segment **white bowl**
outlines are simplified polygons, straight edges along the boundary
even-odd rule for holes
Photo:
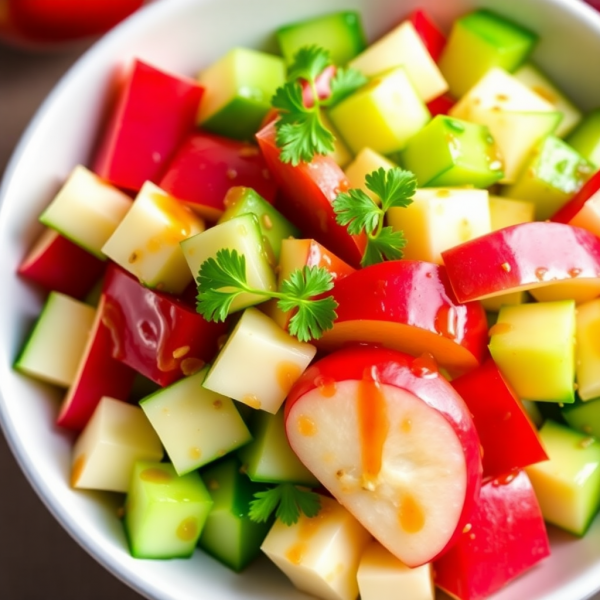
[[[540,33],[542,39],[533,57],[585,110],[600,105],[600,78],[597,71],[600,54],[600,16],[577,0],[277,0],[164,0],[142,10],[99,42],[71,70],[51,94],[30,125],[9,165],[0,195],[0,281],[4,282],[0,299],[0,418],[7,438],[24,472],[46,505],[72,536],[112,573],[149,598],[160,600],[293,600],[308,597],[295,591],[283,576],[263,560],[238,576],[198,551],[190,561],[146,561],[130,558],[116,510],[119,500],[108,495],[74,492],[68,485],[71,437],[52,426],[59,401],[56,393],[13,372],[11,366],[34,317],[39,313],[42,297],[14,275],[16,267],[40,229],[36,218],[75,164],[88,161],[115,67],[133,55],[163,68],[191,76],[235,45],[273,48],[273,28],[285,22],[345,8],[361,10],[368,35],[373,38],[387,30],[416,5],[424,7],[445,27],[458,15],[475,6],[488,5]],[[600,517],[583,540],[552,530],[552,557],[494,597],[498,600],[582,600],[600,589]]]

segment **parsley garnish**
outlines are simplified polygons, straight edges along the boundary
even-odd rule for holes
[[[289,483],[284,483],[268,490],[255,493],[254,498],[250,503],[249,518],[258,523],[267,521],[275,510],[275,516],[285,524],[289,526],[297,523],[301,513],[311,518],[319,513],[321,504],[319,495],[311,491],[305,490]]]
[[[333,152],[335,137],[324,125],[321,118],[321,108],[335,105],[367,82],[366,77],[356,70],[349,68],[338,68],[330,84],[331,94],[325,99],[320,99],[316,87],[317,78],[332,62],[328,51],[317,46],[308,46],[300,49],[294,57],[294,61],[288,70],[288,82],[277,89],[272,99],[272,106],[279,110],[280,115],[275,124],[276,130],[276,145],[281,148],[280,161],[297,166],[301,161],[310,162],[315,154],[325,155]],[[314,102],[313,106],[308,107],[304,104],[301,84],[299,80],[304,80],[311,86]]]
[[[312,298],[331,290],[333,286],[332,275],[322,267],[304,267],[291,273],[290,277],[282,282],[279,292],[252,288],[246,281],[246,257],[235,250],[222,249],[217,252],[216,258],[210,258],[202,263],[197,280],[198,285],[197,310],[208,321],[224,321],[229,313],[232,303],[240,294],[247,293],[262,296],[266,300],[276,297],[280,309],[286,311],[297,309],[289,324],[289,332],[301,341],[307,341],[320,338],[324,331],[332,328],[336,315],[337,303],[330,295],[313,301]]]
[[[412,172],[396,167],[387,170],[380,168],[365,177],[366,187],[380,198],[381,207],[361,189],[351,189],[347,192],[340,193],[334,201],[333,206],[338,224],[346,227],[351,236],[366,232],[367,244],[361,263],[363,267],[387,260],[401,259],[406,242],[402,231],[394,231],[392,227],[383,225],[386,212],[393,207],[406,207],[411,203],[417,186],[417,180]]]

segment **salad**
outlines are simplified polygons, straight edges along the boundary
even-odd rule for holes
[[[298,588],[324,598],[383,598],[382,572],[411,597],[433,597],[434,584],[459,598],[485,598],[549,554],[544,520],[582,536],[600,507],[600,454],[594,332],[598,318],[600,243],[595,235],[599,132],[595,113],[584,116],[528,60],[536,34],[483,9],[458,19],[447,41],[423,13],[419,11],[368,48],[357,13],[341,12],[279,29],[282,57],[242,48],[233,49],[192,81],[136,60],[129,72],[90,168],[77,167],[39,219],[49,228],[20,268],[21,274],[53,290],[15,365],[20,371],[67,389],[57,424],[80,433],[73,449],[72,486],[127,493],[122,519],[133,555],[143,558],[180,558],[200,547],[235,570],[243,569],[262,549]]]

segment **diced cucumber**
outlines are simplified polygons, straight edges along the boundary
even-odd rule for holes
[[[503,163],[493,139],[487,127],[442,115],[438,115],[410,140],[401,155],[401,161],[404,167],[413,172],[416,176],[420,187],[437,187],[471,185],[480,188],[489,187],[503,177]]]
[[[198,123],[202,128],[224,136],[242,140],[251,140],[260,127],[262,121],[270,107],[271,99],[277,88],[284,84],[286,76],[284,60],[280,57],[246,48],[235,48],[199,74],[198,81],[205,89],[198,113]]]
[[[222,249],[236,250],[240,254],[245,255],[247,284],[253,288],[264,290],[276,290],[276,281],[273,269],[272,257],[265,248],[258,220],[253,214],[245,214],[214,226],[202,233],[187,239],[180,244],[193,277],[197,278],[202,264],[210,258],[215,258],[218,251]],[[242,293],[231,304],[230,313],[263,301],[264,297],[256,294]]]
[[[504,166],[504,177],[502,182],[513,182],[519,174],[528,158],[528,154],[538,141],[555,130],[562,117],[552,104],[533,92],[516,78],[500,68],[493,68],[458,102],[448,111],[451,116],[487,126],[494,139],[503,158]]]
[[[278,411],[291,388],[310,363],[316,352],[316,348],[310,344],[301,342],[283,330],[271,319],[256,309],[250,308],[245,311],[216,359],[204,382],[205,388],[232,398],[257,409],[261,409],[273,414]]]
[[[32,331],[14,365],[15,369],[29,376],[66,388],[73,383],[91,331],[96,312],[95,308],[58,292],[51,291]]]
[[[565,142],[550,134],[544,138],[532,149],[521,173],[513,185],[504,188],[502,195],[534,202],[536,207],[535,211],[537,220],[546,220],[565,204],[583,185],[595,169],[592,164],[581,156]]]
[[[387,222],[395,231],[403,231],[408,242],[404,250],[404,258],[443,264],[441,252],[479,236],[488,234],[491,230],[487,190],[442,188],[419,188],[416,192],[410,205],[406,207],[391,207],[387,213]]]
[[[274,415],[261,411],[256,411],[250,426],[254,438],[252,442],[237,452],[244,465],[245,470],[252,481],[274,483],[292,483],[314,487],[318,486],[318,481],[299,460],[289,445],[285,429],[283,410],[281,409]]]
[[[201,387],[209,368],[206,367],[198,372],[158,391],[140,402],[141,407],[160,438],[178,474],[187,473],[217,459],[249,442],[252,436],[231,399]]]
[[[107,397],[103,397],[74,446],[73,453],[71,485],[76,488],[127,492],[130,484],[134,465],[138,460],[159,461],[163,458],[163,448],[156,433],[140,408],[122,401]]]
[[[329,112],[329,117],[340,134],[353,152],[357,153],[364,147],[369,147],[382,154],[390,154],[402,150],[410,138],[418,132],[431,118],[429,111],[417,93],[404,68],[400,67],[389,70],[374,78],[368,83],[332,108]]]
[[[553,302],[542,302],[517,305],[505,305],[500,310],[497,322],[491,330],[490,353],[503,374],[521,399],[535,400],[560,403],[574,403],[573,383],[575,374],[575,302],[571,300]]]
[[[278,29],[276,33],[281,52],[288,65],[292,63],[295,55],[302,47],[316,45],[329,51],[333,63],[342,66],[358,54],[363,51],[366,46],[366,38],[359,13],[355,11],[342,11],[289,24]]]
[[[255,493],[267,488],[262,485],[253,483],[245,475],[240,472],[241,464],[236,458],[230,457],[201,471],[201,476],[213,501],[213,506],[208,516],[199,541],[199,547],[235,571],[241,571],[256,557],[260,554],[260,547],[270,528],[271,523],[256,523],[248,518],[249,506]]]
[[[407,20],[402,23],[371,45],[351,62],[350,66],[370,77],[377,75],[389,69],[404,66],[421,99],[425,102],[429,102],[445,93],[448,89],[448,85],[415,28],[412,22]]]
[[[171,464],[145,461],[140,461],[135,465],[125,507],[124,525],[129,542],[131,554],[137,558],[157,559],[186,558],[192,555],[213,502],[199,474],[195,472],[179,477]]]
[[[524,62],[531,52],[537,40],[537,35],[494,12],[485,9],[481,9],[468,14],[454,22],[448,41],[439,61],[440,68],[449,85],[451,94],[456,97],[461,97],[491,68],[495,66],[501,67],[509,71],[513,71]]]
[[[552,104],[556,110],[562,114],[562,118],[555,132],[557,136],[562,137],[566,135],[581,121],[582,115],[580,110],[549,80],[547,76],[531,63],[526,63],[517,69],[514,73],[514,77],[534,92]]]
[[[62,235],[104,261],[106,257],[102,250],[103,246],[113,233],[131,206],[132,202],[130,197],[104,181],[80,164],[72,172],[58,193],[39,218],[40,222],[56,230]]]
[[[179,244],[183,240],[204,231],[204,221],[189,208],[150,182],[146,182],[139,192],[130,209],[112,235],[104,245],[102,251],[124,269],[136,276],[145,286],[177,294],[181,293],[192,280]]]
[[[600,441],[549,420],[543,426],[538,433],[549,457],[548,461],[542,462],[526,468],[545,520],[577,535],[583,535],[600,507]]]
[[[578,399],[575,403],[562,408],[562,416],[571,428],[589,436],[593,436],[600,439],[600,397],[583,402]]]
[[[260,230],[274,256],[275,261],[279,260],[281,245],[282,240],[291,237],[300,237],[300,231],[278,211],[253,189],[245,187],[232,187],[225,197],[224,202],[226,209],[217,222],[221,223],[244,214],[252,214],[256,216]]]
[[[571,133],[567,139],[568,143],[583,157],[588,160],[600,169],[600,107],[587,115],[575,130]]]

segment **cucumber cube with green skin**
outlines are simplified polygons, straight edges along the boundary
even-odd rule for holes
[[[31,377],[66,388],[73,383],[91,331],[96,314],[95,308],[58,292],[50,292],[45,304],[14,365],[15,369]]]
[[[416,91],[404,68],[398,67],[373,78],[370,82],[339,103],[329,111],[329,116],[333,124],[353,152],[357,153],[364,147],[368,147],[382,154],[390,154],[402,150],[408,141],[429,122],[431,115]]]
[[[306,467],[300,461],[289,445],[286,435],[282,408],[274,415],[261,411],[256,411],[250,425],[254,440],[238,451],[238,455],[244,464],[245,472],[252,481],[272,483],[290,483],[314,487],[318,486],[318,481]]]
[[[342,11],[289,24],[278,29],[276,34],[282,55],[288,65],[292,63],[295,55],[302,47],[315,45],[328,50],[334,64],[342,66],[365,49],[367,44],[360,15],[357,11]]]
[[[548,522],[580,536],[585,533],[600,507],[600,442],[594,438],[549,420],[539,430],[540,439],[549,457],[548,461],[542,462],[525,468],[535,491],[544,519]]]
[[[203,384],[208,389],[231,398],[255,408],[274,414],[279,410],[291,388],[308,366],[316,353],[316,348],[308,343],[301,342],[282,329],[270,318],[255,308],[247,308],[238,322],[214,362]]]
[[[438,115],[409,141],[401,156],[403,166],[414,173],[421,187],[440,187],[470,185],[479,188],[486,188],[503,178],[502,161],[494,141],[487,127],[442,115]]]
[[[252,214],[244,214],[214,226],[205,231],[182,242],[181,247],[193,277],[197,279],[202,264],[210,258],[215,258],[218,251],[224,249],[234,250],[245,256],[247,284],[254,289],[275,291],[277,286],[273,268],[275,264],[263,240],[263,236],[256,216]],[[264,296],[244,292],[233,301],[230,308],[230,313],[264,301]]]
[[[200,371],[158,391],[141,401],[140,405],[164,446],[178,474],[185,474],[217,459],[251,441],[252,436],[231,399],[202,387],[209,367],[206,367]]]
[[[553,135],[549,135],[540,141],[533,149],[528,160],[516,181],[502,190],[501,195],[531,201],[535,204],[535,216],[537,220],[544,220],[549,218],[569,200],[583,185],[594,171],[594,166],[580,155],[567,143]]]
[[[582,116],[581,112],[565,94],[559,90],[547,76],[531,63],[525,63],[514,72],[514,77],[534,92],[552,104],[556,110],[562,114],[562,118],[556,129],[555,134],[562,138],[574,129],[581,120]]]
[[[282,240],[291,237],[300,238],[300,231],[260,195],[251,188],[241,187],[232,187],[226,195],[224,202],[226,209],[223,215],[219,218],[218,223],[222,223],[244,214],[251,214],[255,215],[266,246],[270,247],[276,263],[279,259]]]
[[[124,525],[132,556],[137,558],[156,559],[187,558],[193,554],[213,502],[199,474],[195,472],[179,477],[171,464],[145,461],[135,463],[125,507]]]
[[[482,9],[468,14],[455,21],[445,48],[439,61],[439,66],[450,87],[450,93],[457,98],[462,96],[491,68],[495,66],[501,67],[510,72],[519,67],[527,58],[536,44],[537,36],[532,32],[490,10]]]
[[[575,130],[571,133],[567,139],[568,143],[583,157],[591,162],[596,168],[600,169],[600,108],[593,111],[586,116]]]
[[[243,570],[250,562],[260,554],[260,547],[271,526],[271,522],[257,523],[251,520],[248,515],[250,503],[255,493],[267,489],[264,485],[253,483],[241,471],[241,463],[234,457],[229,457],[201,471],[201,476],[214,503],[207,519],[198,543],[199,547],[236,572]]]
[[[529,303],[517,305],[505,305],[500,309],[496,325],[491,330],[490,353],[503,374],[521,399],[561,403],[574,403],[575,353],[575,303],[572,299],[563,301]]]
[[[564,407],[561,410],[563,418],[571,428],[589,436],[600,438],[600,397],[583,402],[578,398],[575,403]]]
[[[39,218],[40,222],[55,230],[68,239],[100,259],[105,260],[106,256],[102,249],[105,242],[109,239],[132,205],[132,198],[101,179],[82,165],[75,167],[55,197]]]
[[[263,119],[271,107],[271,100],[277,88],[285,83],[286,75],[285,63],[281,57],[254,50],[243,48],[235,48],[199,74],[198,81],[206,89],[200,105],[197,122],[204,129],[224,136],[242,140],[251,140],[260,127]]]

